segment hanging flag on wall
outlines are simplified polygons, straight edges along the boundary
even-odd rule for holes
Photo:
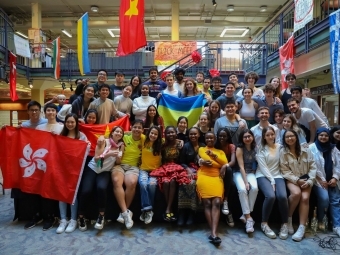
[[[330,36],[330,51],[331,61],[332,81],[335,95],[340,93],[340,37],[339,33],[340,29],[340,10],[338,10],[330,14],[329,18]]]
[[[163,117],[165,126],[174,125],[172,126],[177,126],[177,121],[180,116],[185,116],[188,118],[189,126],[193,126],[197,121],[199,117],[203,110],[206,101],[204,98],[204,94],[197,96],[188,97],[184,98],[179,98],[169,95],[163,94],[160,99],[158,106],[158,111],[159,115]]]
[[[77,51],[79,68],[81,75],[85,75],[89,73],[90,71],[89,59],[88,54],[88,13],[86,13],[78,20],[77,25]]]
[[[0,130],[0,165],[4,179],[4,188],[18,188],[24,192],[41,195],[43,197],[65,202],[70,204],[74,202],[76,197],[82,174],[88,150],[88,145],[86,142],[57,135],[48,132],[25,128],[6,127]]]
[[[312,20],[313,20],[313,14],[314,0],[294,0],[295,5],[294,14],[294,32],[304,27],[306,24]]]
[[[10,81],[10,97],[12,101],[15,101],[19,99],[16,90],[16,72],[17,74],[16,67],[16,60],[17,58],[15,54],[11,52],[9,52],[10,69],[10,73],[9,77]]]
[[[119,43],[117,51],[117,56],[124,56],[130,54],[147,45],[145,32],[144,27],[144,0],[120,0],[120,13],[119,17],[120,29],[120,34]]]
[[[279,48],[280,62],[281,78],[282,88],[284,89],[288,87],[288,84],[287,84],[285,79],[286,75],[290,73],[294,73],[294,36],[292,35],[284,45]]]
[[[60,36],[53,41],[53,59],[54,77],[55,79],[59,80],[60,76]]]

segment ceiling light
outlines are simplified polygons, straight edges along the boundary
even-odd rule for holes
[[[234,11],[234,5],[228,5],[227,7],[227,11],[230,12]]]
[[[248,33],[249,29],[248,28],[243,32],[244,33],[240,36],[243,37]]]
[[[112,36],[110,37],[116,37],[114,33],[112,32],[115,31],[119,31],[119,29],[107,29],[108,33]]]
[[[214,6],[216,6],[217,5],[216,0],[212,0],[213,7]]]
[[[225,34],[227,30],[227,28],[225,28],[222,32],[220,36],[220,37],[224,37]]]
[[[28,36],[18,31],[16,31],[17,34],[27,39],[28,39]]]
[[[72,36],[72,34],[71,34],[67,31],[63,29],[61,31],[66,35],[71,38]]]
[[[267,6],[265,5],[261,6],[260,7],[260,12],[265,12],[267,10]]]
[[[248,28],[224,28],[224,29],[221,34],[220,37],[243,37],[248,33],[250,29]],[[241,34],[243,35],[233,35],[225,36],[226,31],[229,31],[227,30],[232,31],[245,31]]]
[[[98,12],[99,10],[98,6],[91,6],[91,11],[94,12]]]
[[[112,46],[109,42],[105,40],[106,41],[104,41],[107,46],[111,48]]]

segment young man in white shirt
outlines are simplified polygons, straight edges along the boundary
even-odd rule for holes
[[[270,124],[268,120],[269,120],[270,115],[269,108],[265,106],[259,107],[257,116],[258,117],[260,121],[259,124],[258,124],[251,128],[252,133],[253,132],[255,139],[256,144],[258,150],[261,144],[262,134],[263,127],[264,128],[271,126],[275,131],[275,138],[276,136],[275,143],[281,143],[281,141],[280,132],[278,128],[273,125]]]
[[[316,130],[320,127],[322,127],[329,128],[327,124],[312,110],[306,108],[302,108],[301,109],[299,100],[292,98],[290,98],[287,103],[287,105],[290,111],[296,119],[299,124],[304,126],[301,128],[304,128],[311,133],[306,132],[306,139],[309,144],[312,144],[314,141],[316,133]]]
[[[312,110],[328,125],[329,125],[328,120],[324,113],[321,110],[321,109],[315,100],[311,98],[305,97],[303,97],[302,88],[299,86],[295,86],[290,89],[293,98],[299,100],[300,102],[300,108],[307,108]]]
[[[44,110],[45,116],[47,120],[47,123],[38,125],[36,128],[36,130],[46,131],[49,132],[59,135],[61,132],[63,128],[63,125],[58,123],[56,119],[57,113],[57,106],[52,103],[45,105]]]
[[[157,98],[159,98],[162,94],[166,94],[180,98],[181,98],[182,94],[181,91],[180,91],[174,87],[175,78],[173,74],[172,73],[168,73],[165,78],[167,86],[162,92],[158,94]]]

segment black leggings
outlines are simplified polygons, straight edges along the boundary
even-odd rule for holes
[[[232,186],[234,185],[233,180],[233,171],[231,167],[227,167],[225,172],[224,181],[224,196],[229,199],[230,197],[230,191]]]
[[[98,174],[90,168],[86,166],[83,173],[80,188],[78,199],[79,199],[78,212],[79,215],[83,215],[86,209],[87,203],[90,197],[95,186],[97,190],[96,195],[99,212],[105,212],[105,208],[107,199],[107,188],[109,183],[110,177],[110,172],[103,172]]]

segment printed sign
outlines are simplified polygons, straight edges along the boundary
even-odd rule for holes
[[[29,44],[28,40],[14,34],[14,43],[15,47],[16,55],[18,55],[29,58],[31,57],[30,51]]]
[[[295,4],[294,17],[294,32],[302,28],[309,22],[312,20],[313,20],[313,7],[314,5],[313,0],[294,0]]]

